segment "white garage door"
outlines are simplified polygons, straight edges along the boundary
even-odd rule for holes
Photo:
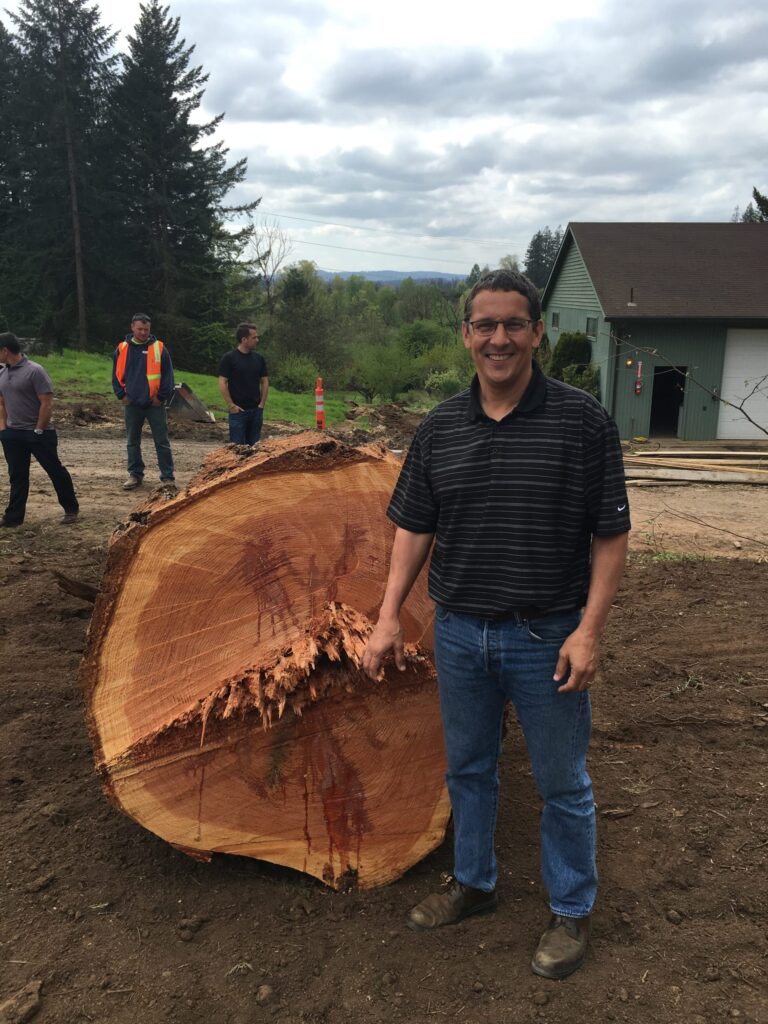
[[[721,392],[723,398],[738,405],[744,402],[744,409],[755,422],[768,429],[768,330],[729,329],[727,337]],[[736,409],[720,403],[717,434],[718,439],[767,439],[768,435],[749,422],[743,414]]]

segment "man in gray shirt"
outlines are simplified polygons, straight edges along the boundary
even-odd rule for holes
[[[8,467],[10,483],[10,497],[0,527],[17,527],[23,523],[29,490],[30,464],[33,456],[50,478],[64,513],[61,523],[70,524],[76,521],[79,507],[71,476],[60,460],[57,451],[57,433],[50,423],[53,400],[52,382],[42,366],[29,360],[22,352],[18,339],[11,333],[2,333],[0,337],[0,383],[0,440]]]

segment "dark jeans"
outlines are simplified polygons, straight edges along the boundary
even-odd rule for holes
[[[141,449],[141,438],[143,425],[146,420],[149,424],[155,446],[161,480],[172,480],[174,476],[174,464],[168,436],[167,416],[165,406],[154,406],[144,407],[129,405],[124,407],[127,442],[128,470],[129,475],[142,480],[145,470]]]
[[[57,451],[57,435],[54,429],[46,429],[42,435],[37,435],[31,430],[8,428],[0,433],[4,455],[7,462],[10,482],[10,497],[4,516],[7,523],[18,524],[23,523],[29,490],[30,464],[33,456],[49,477],[53,485],[59,502],[66,513],[76,513],[79,507],[71,476],[60,460]]]
[[[247,409],[237,413],[229,413],[228,417],[230,441],[232,443],[253,445],[259,441],[263,422],[263,409],[258,407],[254,409]]]

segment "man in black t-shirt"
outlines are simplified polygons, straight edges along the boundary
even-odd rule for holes
[[[259,340],[257,328],[253,324],[243,323],[238,326],[236,332],[237,347],[224,355],[218,368],[219,388],[229,410],[229,435],[232,443],[253,445],[259,441],[263,422],[263,414],[269,388],[268,370],[264,358],[254,351]]]

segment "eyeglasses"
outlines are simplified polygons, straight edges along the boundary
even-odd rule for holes
[[[474,321],[468,321],[469,325],[477,336],[481,338],[488,338],[494,335],[498,326],[502,325],[508,338],[512,338],[525,332],[529,325],[533,325],[539,322],[538,319],[521,319],[516,318],[507,320],[500,320],[482,319]]]

